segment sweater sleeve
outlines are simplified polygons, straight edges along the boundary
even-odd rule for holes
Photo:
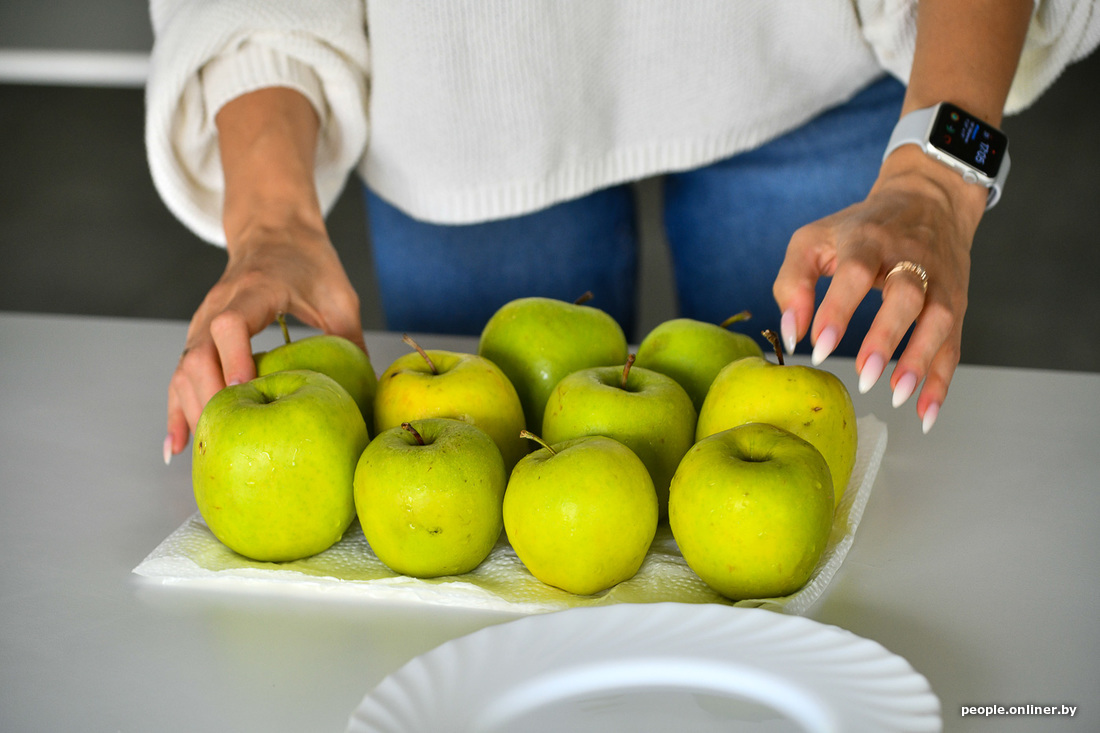
[[[146,93],[145,138],[150,171],[155,186],[170,211],[203,240],[225,246],[222,213],[224,187],[214,117],[220,107],[234,97],[259,88],[277,86],[295,89],[305,95],[317,112],[321,125],[316,158],[316,186],[323,210],[328,213],[365,150],[368,136],[367,103],[368,50],[362,0],[318,3],[307,0],[151,0],[151,16],[155,38]]]
[[[1100,5],[1093,0],[1036,0],[1035,5],[1017,70],[1005,104],[1005,114],[1014,114],[1022,111],[1034,103],[1055,81],[1069,65],[1086,57],[1100,45]],[[909,79],[915,47],[917,0],[855,0],[865,38],[884,69],[903,82]]]

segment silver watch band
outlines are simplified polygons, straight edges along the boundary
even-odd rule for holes
[[[893,131],[883,156],[883,161],[897,148],[906,144],[917,144],[925,153],[958,172],[968,182],[981,184],[989,189],[986,210],[991,208],[999,201],[1010,167],[1010,158],[1006,149],[995,178],[990,178],[963,162],[938,150],[930,144],[931,129],[935,121],[940,104],[929,107],[915,110],[903,116],[898,122]]]

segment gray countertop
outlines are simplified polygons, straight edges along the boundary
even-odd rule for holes
[[[184,340],[184,322],[0,314],[0,729],[7,731],[342,731],[361,697],[401,664],[451,638],[515,617],[511,614],[416,605],[240,594],[149,584],[131,574],[132,568],[195,511],[187,452],[165,467],[161,459],[166,382]],[[934,430],[924,437],[911,403],[894,411],[885,382],[867,395],[857,395],[851,361],[832,358],[825,363],[850,385],[859,415],[874,414],[889,425],[888,448],[853,547],[822,599],[806,615],[884,644],[926,676],[942,702],[945,730],[1094,730],[1100,728],[1100,712],[1093,703],[1100,670],[1100,584],[1100,374],[963,366]],[[962,705],[1076,705],[1076,717],[960,717]],[[366,337],[377,372],[406,350],[398,334],[369,332]],[[421,340],[430,348],[475,349],[474,339],[439,337]],[[276,344],[277,334],[264,332],[254,342],[258,350]]]

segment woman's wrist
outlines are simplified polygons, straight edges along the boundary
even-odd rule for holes
[[[968,182],[956,171],[929,156],[916,145],[903,145],[895,150],[884,160],[872,192],[903,189],[929,197],[940,202],[944,208],[954,213],[956,218],[972,235],[986,210],[989,190],[980,184]]]

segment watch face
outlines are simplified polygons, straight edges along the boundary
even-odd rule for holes
[[[1007,137],[996,128],[949,103],[942,103],[930,134],[929,140],[933,146],[981,172],[990,178],[995,178],[1007,148]]]

